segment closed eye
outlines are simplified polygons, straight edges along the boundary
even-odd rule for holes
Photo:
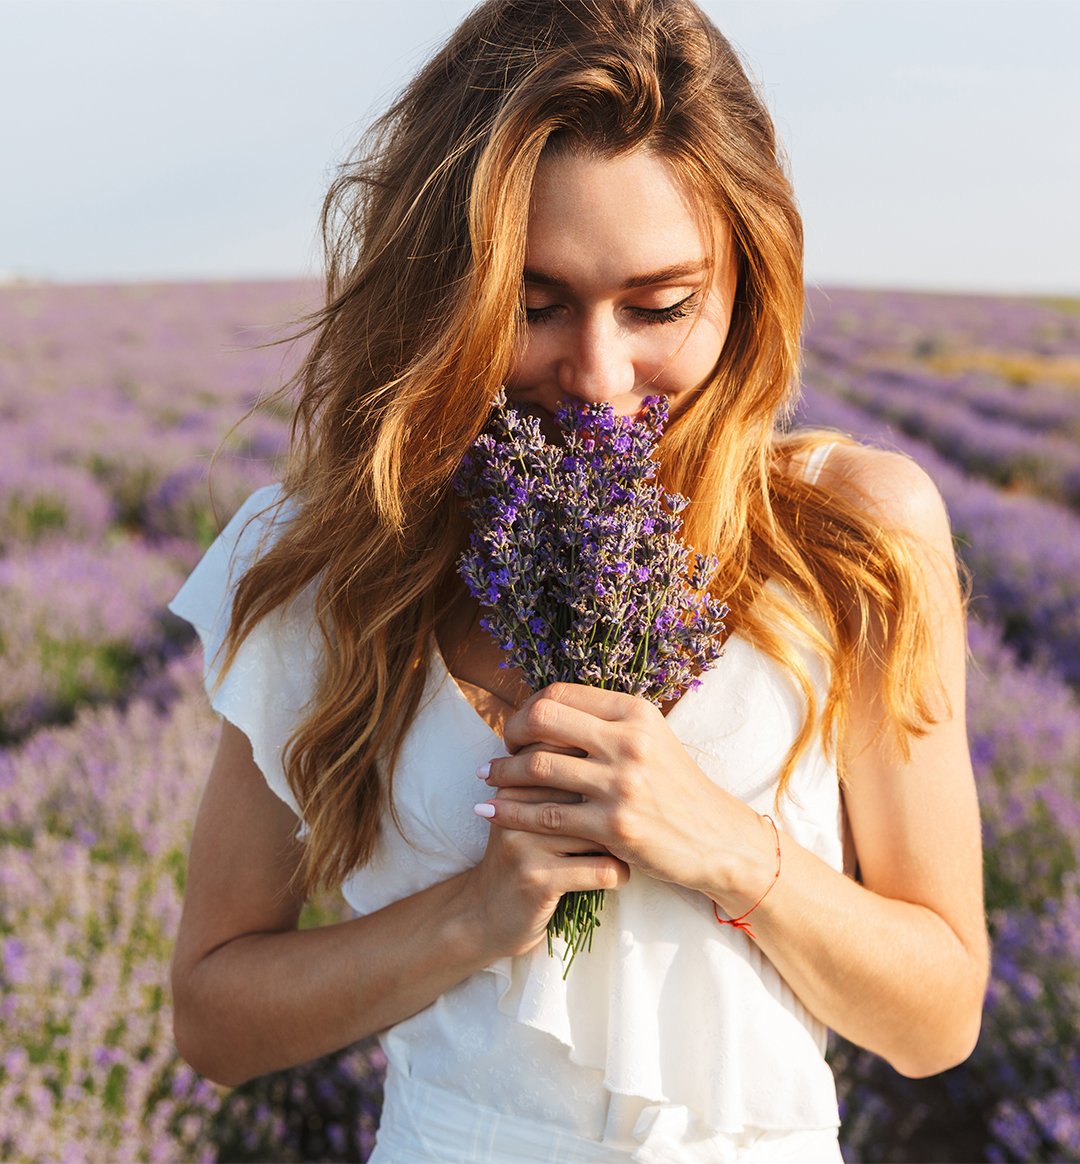
[[[698,293],[695,291],[676,303],[668,307],[658,309],[632,308],[628,309],[640,317],[649,321],[659,323],[668,323],[689,316],[696,304]]]
[[[698,292],[694,291],[676,303],[664,308],[654,308],[630,307],[626,309],[642,321],[651,324],[667,324],[686,317],[692,313],[698,298]],[[551,320],[560,309],[561,305],[555,304],[538,308],[525,307],[525,320],[531,324],[539,324]]]
[[[525,306],[524,313],[526,321],[530,323],[542,323],[552,318],[559,308],[558,305],[552,305],[541,308],[532,308]]]

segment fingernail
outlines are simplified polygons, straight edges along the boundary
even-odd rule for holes
[[[479,816],[490,819],[494,817],[495,813],[495,804],[488,802],[482,802],[475,805],[473,811]]]
[[[477,767],[476,772],[477,779],[486,780],[490,774],[491,768],[491,763],[484,763]]]

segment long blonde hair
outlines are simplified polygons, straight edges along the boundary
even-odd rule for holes
[[[932,719],[933,655],[919,616],[918,570],[904,541],[869,521],[857,506],[786,471],[791,456],[822,439],[821,434],[777,434],[797,395],[803,304],[801,223],[770,118],[731,45],[690,0],[488,0],[475,9],[372,129],[332,183],[321,216],[327,263],[325,306],[301,325],[314,341],[293,385],[299,394],[284,490],[296,515],[237,585],[225,665],[257,622],[314,583],[316,617],[327,650],[314,704],[289,741],[285,769],[309,830],[300,878],[306,891],[338,883],[370,858],[383,812],[393,812],[393,765],[424,688],[435,625],[446,607],[467,529],[450,481],[462,455],[480,433],[523,336],[522,280],[529,195],[543,150],[579,146],[607,156],[645,146],[673,163],[706,216],[728,221],[738,250],[738,286],[728,338],[711,380],[665,433],[658,450],[665,484],[693,498],[683,517],[687,544],[720,558],[714,591],[732,605],[739,632],[787,667],[805,696],[807,714],[780,778],[781,790],[817,729],[828,747],[844,728],[854,676],[874,640],[882,641],[883,698],[901,745]],[[801,636],[830,667],[831,683],[823,708],[795,639]]]

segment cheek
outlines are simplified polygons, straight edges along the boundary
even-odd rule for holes
[[[542,344],[537,342],[535,338],[526,337],[520,343],[511,362],[506,377],[507,385],[511,386],[517,381],[526,380],[536,375],[542,366]]]
[[[699,381],[710,375],[718,363],[729,334],[732,312],[732,295],[721,292],[712,295],[686,343],[687,354],[698,374]]]
[[[721,330],[708,318],[702,318],[675,353],[670,356],[667,366],[667,377],[671,382],[671,388],[678,391],[695,389],[710,377],[720,357],[727,329]]]

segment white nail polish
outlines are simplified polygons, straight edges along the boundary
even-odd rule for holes
[[[486,780],[490,774],[491,768],[491,763],[483,763],[476,770],[476,776],[482,780]]]
[[[486,802],[482,802],[475,805],[473,810],[479,816],[490,819],[494,817],[495,813],[495,808],[494,804]]]

